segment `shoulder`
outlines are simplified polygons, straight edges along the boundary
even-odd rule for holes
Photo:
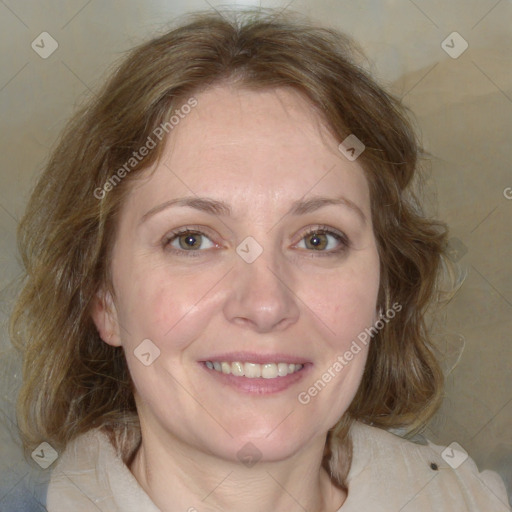
[[[350,433],[353,445],[353,461],[347,478],[348,486],[348,497],[340,512],[348,512],[358,510],[362,507],[376,511],[384,510],[419,511],[444,510],[467,512],[487,511],[502,512],[510,511],[505,487],[501,479],[496,473],[489,471],[480,472],[472,459],[468,457],[458,465],[450,461],[451,465],[441,456],[445,448],[426,441],[422,444],[415,443],[384,430],[357,422],[352,427]]]
[[[118,455],[106,435],[98,430],[91,430],[69,443],[65,451],[61,454],[51,475],[47,497],[47,512],[81,512],[90,511],[93,503],[98,510],[108,512],[138,512],[142,510],[150,512],[159,512],[156,507],[134,478],[129,469]]]

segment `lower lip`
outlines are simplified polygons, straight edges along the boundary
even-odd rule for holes
[[[305,364],[302,369],[292,374],[289,374],[283,377],[277,377],[272,379],[239,377],[231,374],[226,374],[210,369],[203,363],[200,365],[214,378],[222,384],[230,387],[245,393],[257,395],[265,395],[279,393],[289,388],[300,381],[308,372],[311,364]]]

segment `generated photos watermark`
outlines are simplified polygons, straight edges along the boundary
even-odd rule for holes
[[[469,456],[467,452],[461,445],[454,441],[444,449],[441,455],[444,460],[454,469],[456,469],[467,460]]]
[[[379,318],[372,327],[366,328],[358,334],[357,339],[353,340],[349,349],[341,355],[338,355],[336,361],[330,366],[315,383],[305,391],[300,392],[297,397],[300,404],[306,405],[326,387],[354,358],[362,349],[361,344],[366,346],[370,340],[392,320],[398,312],[402,311],[402,305],[396,302],[385,313],[381,313]]]
[[[58,453],[50,444],[46,442],[42,442],[31,452],[31,457],[42,469],[46,469],[53,464],[58,457]]]
[[[364,151],[366,147],[362,141],[354,134],[350,134],[339,144],[338,149],[349,161],[355,161]]]
[[[160,356],[161,352],[159,348],[149,339],[145,339],[134,349],[134,354],[144,366],[149,366]]]
[[[196,97],[191,97],[180,108],[175,110],[175,114],[170,117],[169,121],[164,122],[157,126],[147,138],[146,142],[136,151],[133,151],[132,156],[119,168],[114,172],[108,180],[104,183],[102,187],[97,187],[93,193],[95,198],[99,200],[103,199],[107,193],[114,189],[150,152],[153,149],[157,146],[156,138],[159,142],[174,129],[179,123],[183,119],[191,112],[192,108],[196,107],[198,103]]]

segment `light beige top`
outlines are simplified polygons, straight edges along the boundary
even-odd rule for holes
[[[339,512],[504,512],[510,511],[505,487],[500,477],[492,471],[479,472],[471,457],[466,459],[457,469],[453,469],[441,456],[444,446],[416,444],[380,429],[357,422],[351,428],[353,444],[353,459],[348,478],[348,497]],[[53,470],[47,497],[47,512],[160,512],[116,453],[106,436],[96,429],[70,443]],[[438,466],[436,470],[431,467],[432,463]]]

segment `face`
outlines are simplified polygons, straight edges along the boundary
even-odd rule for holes
[[[364,369],[368,346],[362,345],[349,361],[343,357],[359,334],[375,322],[379,274],[379,259],[371,222],[369,189],[361,166],[344,158],[308,102],[294,91],[283,89],[255,92],[224,85],[197,95],[197,106],[173,128],[161,162],[140,180],[134,180],[120,216],[112,261],[114,298],[105,295],[93,313],[100,334],[107,343],[123,346],[136,390],[136,400],[144,434],[152,434],[224,459],[236,460],[238,450],[250,440],[267,460],[282,460],[322,439],[347,409],[355,394]]]

